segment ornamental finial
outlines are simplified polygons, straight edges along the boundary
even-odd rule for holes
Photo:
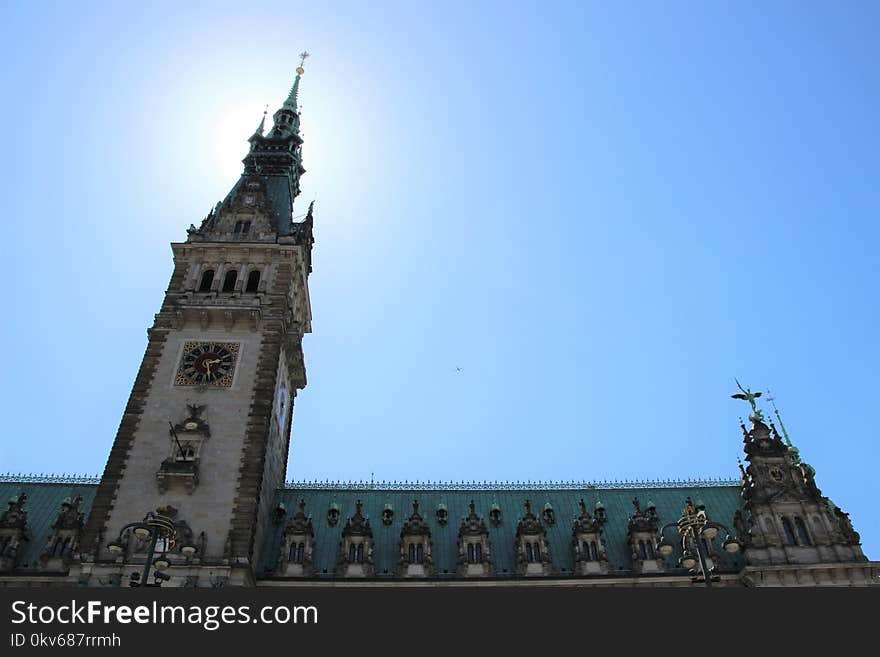
[[[299,67],[297,67],[296,71],[298,75],[301,75],[305,72],[303,67],[305,59],[311,55],[307,51],[303,51],[300,55],[301,62]]]

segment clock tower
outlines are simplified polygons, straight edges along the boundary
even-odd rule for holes
[[[303,173],[297,94],[304,69],[300,65],[288,97],[274,115],[272,128],[266,131],[266,115],[252,136],[240,179],[198,226],[191,225],[184,242],[172,243],[174,268],[163,303],[148,334],[148,343],[107,462],[85,530],[78,576],[82,585],[120,584],[145,561],[151,544],[124,527],[153,512],[175,527],[154,549],[170,563],[168,574],[191,586],[246,585],[252,583],[266,522],[271,522],[274,493],[284,482],[295,395],[306,383],[301,337],[312,330],[308,283],[311,266],[313,205],[296,221],[293,211]]]

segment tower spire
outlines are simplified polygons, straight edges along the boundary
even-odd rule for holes
[[[300,65],[296,70],[296,76],[292,87],[287,99],[284,103],[284,107],[293,110],[295,113],[297,110],[297,99],[299,83],[304,70],[303,65],[306,58],[310,56],[310,55],[306,50],[299,54],[301,61]]]
[[[263,136],[265,127],[265,122],[268,110],[268,103],[264,109],[263,115],[259,124],[255,131],[254,136]]]
[[[775,403],[775,399],[772,395],[771,391],[767,388],[767,401],[769,401],[773,409],[775,416],[779,423],[787,447],[794,453],[796,461],[799,461],[799,451],[793,444],[790,439],[781,417],[781,416]]]

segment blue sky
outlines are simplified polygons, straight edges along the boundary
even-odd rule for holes
[[[265,103],[273,112],[287,93],[300,50],[311,51],[301,89],[306,173],[298,212],[316,197],[316,241],[311,289],[315,331],[304,339],[309,386],[297,397],[289,476],[298,479],[589,479],[736,476],[745,404],[730,399],[735,379],[775,394],[791,437],[815,469],[823,492],[851,514],[869,557],[880,555],[880,527],[868,483],[876,477],[878,188],[878,4],[869,2],[669,3],[292,3],[149,3],[133,7],[109,3],[21,3],[7,8],[2,34],[2,171],[6,183],[4,357],[0,388],[6,432],[0,448],[0,471],[101,472],[171,271],[170,248],[231,188]]]

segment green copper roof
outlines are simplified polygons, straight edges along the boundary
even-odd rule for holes
[[[318,578],[333,578],[346,518],[355,514],[355,500],[363,501],[363,514],[369,517],[373,532],[375,569],[377,578],[393,578],[399,555],[400,530],[411,513],[413,499],[419,500],[419,511],[431,528],[432,550],[437,577],[454,578],[458,559],[457,537],[462,517],[467,516],[469,500],[474,499],[477,513],[486,520],[497,578],[512,577],[516,574],[514,544],[517,521],[524,515],[524,501],[529,499],[538,518],[548,502],[555,513],[555,525],[545,526],[554,570],[560,576],[572,575],[574,566],[571,544],[573,519],[580,513],[578,503],[583,497],[591,514],[600,496],[608,518],[603,534],[613,572],[624,576],[631,572],[631,559],[627,541],[627,520],[634,511],[632,500],[636,496],[644,510],[649,500],[655,504],[661,526],[680,517],[687,496],[702,500],[710,519],[731,527],[735,510],[742,508],[739,485],[686,488],[571,490],[488,490],[468,491],[312,489],[284,489],[278,491],[275,504],[283,503],[288,510],[296,508],[300,498],[306,501],[305,513],[312,517],[315,534],[315,567]],[[268,527],[258,575],[268,576],[278,558],[284,528],[290,517],[289,513],[283,520]],[[724,555],[722,567],[736,571],[742,566],[741,556]],[[336,526],[328,526],[327,512],[332,504],[337,504],[342,513]],[[435,512],[442,504],[448,509],[449,519],[445,527],[437,524]],[[501,509],[501,524],[496,527],[489,522],[489,511],[495,503]],[[388,527],[382,523],[382,512],[388,504],[395,509],[393,522]],[[680,553],[679,547],[667,562],[673,570]],[[670,539],[677,535],[671,528],[668,535]],[[718,545],[725,537],[719,534]]]
[[[297,74],[288,96],[283,105],[283,107],[296,111],[297,111],[297,103],[298,89],[301,77],[299,74]]]
[[[28,496],[24,508],[27,514],[27,527],[30,538],[19,551],[17,559],[17,570],[28,570],[37,568],[39,556],[45,547],[52,531],[51,526],[61,510],[61,505],[66,497],[73,499],[79,494],[83,499],[80,509],[87,519],[97,488],[97,484],[31,482],[21,483],[0,481],[0,502],[2,506],[1,512],[6,510],[9,500],[23,492]]]

